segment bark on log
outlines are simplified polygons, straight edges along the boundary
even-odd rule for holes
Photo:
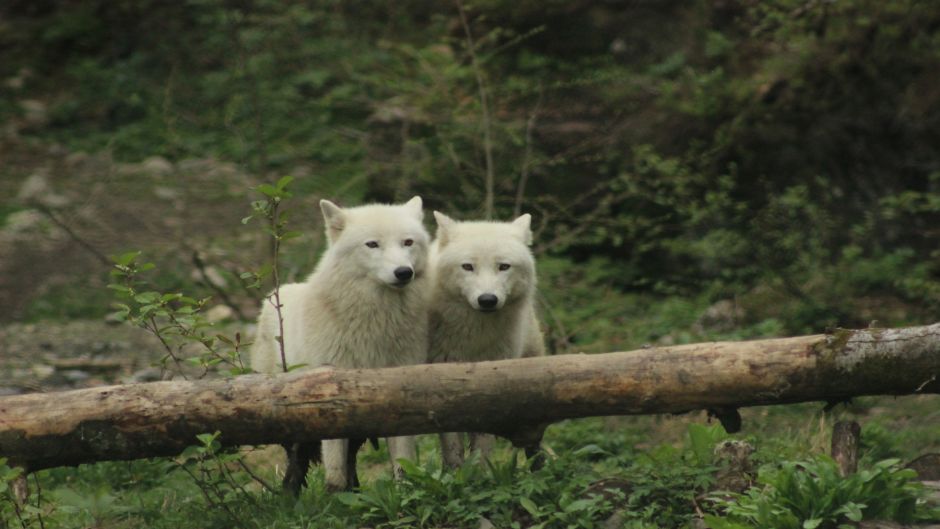
[[[223,445],[287,443],[318,438],[367,437],[454,431],[489,432],[509,438],[521,447],[531,443],[531,427],[570,418],[611,415],[669,413],[770,404],[843,399],[859,395],[940,393],[940,323],[929,326],[893,329],[838,330],[834,334],[743,342],[717,342],[594,355],[571,355],[467,364],[437,364],[373,370],[342,370],[326,368],[276,375],[253,375],[224,380],[157,382],[0,398],[0,455],[29,470],[99,461],[174,455],[195,442],[197,433],[220,431]]]

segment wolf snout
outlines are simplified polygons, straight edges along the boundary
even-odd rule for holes
[[[496,310],[499,299],[496,295],[487,293],[480,295],[477,299],[478,304],[481,310]]]
[[[394,269],[394,275],[400,285],[408,283],[414,276],[414,270],[410,267],[402,266]]]

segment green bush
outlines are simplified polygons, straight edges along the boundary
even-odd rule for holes
[[[714,529],[733,529],[774,527],[781,529],[833,529],[853,526],[848,523],[864,520],[888,520],[906,523],[938,514],[935,508],[932,514],[923,502],[923,487],[911,481],[917,475],[913,471],[901,468],[897,459],[883,460],[855,474],[841,476],[837,462],[828,457],[819,456],[805,462],[786,462],[764,466],[760,469],[757,481],[758,485],[745,493],[731,495],[731,499],[715,498],[715,507],[726,514],[707,516],[705,521]]]

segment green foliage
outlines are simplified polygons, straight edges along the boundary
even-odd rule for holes
[[[554,329],[558,344],[641,343],[649,338],[613,336],[625,318],[611,307],[632,295],[693,299],[695,304],[750,297],[757,308],[739,322],[742,336],[817,332],[830,325],[898,324],[929,319],[940,298],[936,224],[940,209],[936,121],[940,107],[929,73],[940,66],[937,31],[940,12],[926,2],[857,0],[808,7],[795,0],[753,3],[669,2],[653,6],[589,2],[574,9],[561,3],[487,1],[467,5],[469,39],[454,5],[399,1],[395,6],[194,0],[174,4],[96,1],[37,9],[17,0],[4,9],[9,29],[1,38],[0,76],[19,80],[0,92],[0,116],[22,116],[19,100],[36,97],[49,102],[50,125],[24,131],[84,151],[108,150],[120,160],[138,160],[157,153],[172,159],[211,156],[233,161],[260,174],[303,166],[292,190],[298,194],[389,201],[420,192],[429,206],[474,218],[484,200],[485,159],[494,160],[496,217],[507,218],[517,209],[535,213],[538,255],[590,270],[574,290],[603,287],[602,302],[551,306],[576,333]],[[489,154],[485,152],[483,129],[493,137]]]
[[[108,285],[124,301],[113,304],[117,310],[112,316],[119,321],[124,321],[147,330],[159,339],[164,348],[165,353],[160,362],[164,369],[172,369],[185,376],[184,363],[201,369],[200,378],[222,365],[232,376],[252,371],[243,364],[241,335],[237,332],[234,338],[211,332],[212,325],[201,313],[211,298],[194,299],[177,292],[166,293],[148,289],[151,285],[140,275],[156,268],[153,263],[139,261],[140,252],[129,252],[113,258],[114,267],[110,275],[115,282]],[[188,355],[185,351],[186,344],[199,344],[202,352],[197,355]]]
[[[916,475],[913,471],[901,468],[897,459],[882,460],[869,468],[848,476],[840,475],[838,464],[828,456],[819,456],[804,462],[786,462],[764,466],[758,474],[758,486],[729,499],[715,498],[715,505],[725,516],[710,516],[705,519],[711,526],[720,529],[776,527],[783,529],[828,529],[852,527],[849,523],[864,520],[890,520],[907,523],[932,515],[922,501],[923,488],[910,480]],[[932,517],[938,514],[935,508]]]

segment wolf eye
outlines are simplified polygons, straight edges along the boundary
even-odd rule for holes
[[[403,241],[403,245],[407,247],[408,247],[412,246],[414,242],[413,239],[406,239]]]
[[[461,265],[462,269],[468,271],[473,271],[474,269],[473,265],[469,263],[465,263]]]
[[[377,248],[379,247],[379,243],[376,241],[368,241],[364,244],[369,248]]]
[[[510,264],[506,263],[500,263],[498,266],[498,270],[500,271],[504,271],[508,270],[511,266]]]

